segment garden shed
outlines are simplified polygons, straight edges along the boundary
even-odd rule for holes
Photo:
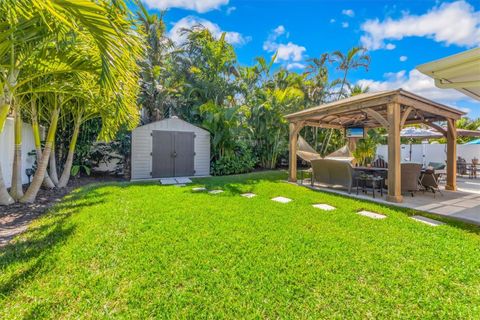
[[[210,133],[203,129],[193,125],[176,117],[169,118],[135,128],[132,133],[132,152],[131,156],[132,162],[132,180],[173,177],[209,176],[210,170]]]

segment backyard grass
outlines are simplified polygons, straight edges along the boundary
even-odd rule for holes
[[[478,229],[457,222],[434,228],[408,218],[413,212],[314,191],[280,181],[286,178],[285,172],[267,172],[239,176],[201,179],[186,187],[161,186],[156,183],[131,184],[119,183],[83,188],[69,196],[13,243],[0,251],[0,319],[33,318],[268,318],[480,318],[480,237]],[[363,209],[385,214],[387,219],[375,220],[355,214]],[[208,190],[223,189],[224,193],[214,195],[203,192],[193,192],[192,187],[206,186]],[[311,206],[317,203],[330,204],[338,209],[324,212]],[[270,201],[277,196],[292,198],[292,202],[285,204]],[[245,192],[253,192],[258,196],[248,199],[239,195]]]

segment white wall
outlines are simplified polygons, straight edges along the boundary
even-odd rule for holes
[[[3,176],[6,183],[7,187],[11,186],[12,169],[14,149],[14,122],[12,118],[7,118],[4,130],[0,135],[0,160]],[[35,156],[28,156],[29,152],[35,149],[33,133],[31,126],[23,123],[22,134],[22,183],[28,183],[28,178],[25,173],[26,168],[31,168],[35,160]]]
[[[151,134],[153,130],[177,131],[194,132],[196,136],[194,142],[194,150],[195,154],[194,163],[195,176],[206,176],[210,174],[210,136],[209,132],[177,118],[171,118],[155,122],[136,128],[132,133],[132,153],[131,157],[132,161],[132,179],[147,179],[151,178],[152,164],[152,138]]]
[[[412,162],[421,163],[426,165],[430,162],[440,162],[445,163],[446,159],[446,144],[412,144]],[[457,144],[457,156],[464,158],[467,162],[471,162],[474,157],[480,160],[480,145],[467,145]],[[409,157],[410,145],[406,144],[402,144],[401,147],[402,152],[401,157],[402,162],[409,162]],[[377,155],[381,156],[386,160],[388,160],[388,145],[379,145],[377,149]]]

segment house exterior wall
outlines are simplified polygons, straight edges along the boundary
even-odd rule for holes
[[[11,187],[12,168],[14,153],[14,122],[12,118],[7,118],[5,126],[3,131],[0,135],[0,161],[3,175],[7,188]],[[25,173],[25,170],[32,167],[35,161],[35,156],[28,156],[29,152],[34,150],[35,148],[33,133],[31,126],[27,124],[23,124],[22,131],[22,183],[28,183],[28,178]]]
[[[133,130],[132,135],[132,180],[143,179],[150,179],[152,168],[152,139],[151,132],[155,130],[173,131],[194,132],[196,136],[194,141],[194,149],[195,153],[194,164],[195,176],[206,176],[210,174],[210,136],[209,132],[177,118],[170,118],[139,127]]]

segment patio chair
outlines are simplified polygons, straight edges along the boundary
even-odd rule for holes
[[[419,184],[421,173],[422,168],[422,164],[416,163],[401,163],[401,189],[402,193],[410,193],[413,198],[414,193],[420,190],[420,184]]]
[[[374,161],[372,163],[372,167],[377,168],[388,168],[388,164],[384,159],[379,157]]]
[[[440,174],[435,172],[434,170],[426,170],[422,175],[420,181],[423,188],[427,191],[430,191],[434,194],[434,198],[437,192],[441,194],[443,197],[443,195],[439,187],[439,182]]]
[[[467,163],[465,159],[459,156],[457,160],[457,174],[462,175],[467,175]]]
[[[315,159],[311,161],[312,167],[312,185],[316,182],[327,186],[336,187],[341,187],[347,189],[349,193],[351,192],[354,176],[354,171],[352,166],[350,162],[346,161],[342,161],[329,159]]]

